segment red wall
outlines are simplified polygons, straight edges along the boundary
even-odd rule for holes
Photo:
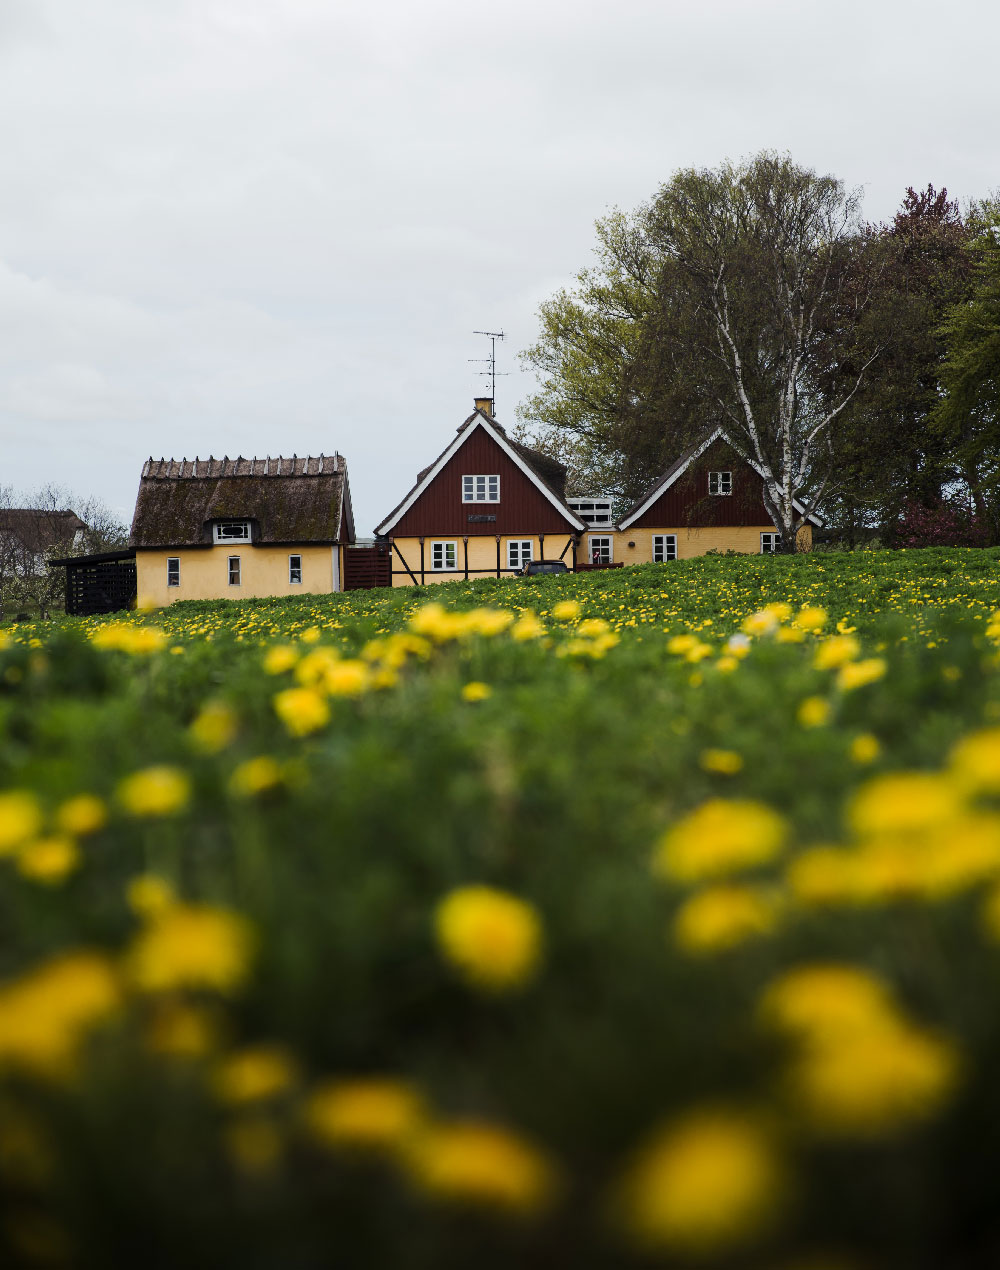
[[[648,528],[758,526],[771,524],[771,518],[764,505],[762,493],[763,479],[721,439],[712,444],[656,502],[633,523],[634,527]],[[727,470],[733,473],[731,496],[717,496],[708,494],[708,473],[712,470]]]
[[[389,532],[393,537],[505,535],[572,532],[572,526],[480,426],[473,426],[469,437],[410,508]],[[462,503],[462,476],[483,475],[500,475],[500,503]],[[469,521],[470,516],[496,515],[496,521]]]

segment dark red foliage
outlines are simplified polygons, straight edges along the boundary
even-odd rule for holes
[[[896,530],[896,540],[901,547],[923,548],[928,547],[981,547],[987,545],[988,537],[985,527],[978,523],[976,517],[964,506],[944,499],[930,508],[914,500],[906,504]]]

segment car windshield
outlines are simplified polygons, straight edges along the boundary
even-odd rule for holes
[[[560,561],[552,561],[548,562],[535,562],[530,571],[538,573],[553,573],[566,571],[567,567],[565,563]]]

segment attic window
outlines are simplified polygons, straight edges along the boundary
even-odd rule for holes
[[[732,471],[710,471],[708,475],[709,477],[709,495],[732,495]]]
[[[462,475],[462,502],[476,502],[499,503],[500,499],[499,489],[500,475]]]
[[[249,542],[251,538],[251,529],[249,521],[227,521],[215,523],[213,527],[213,538],[215,543],[226,543],[236,541],[244,541]]]
[[[596,497],[571,497],[566,500],[569,507],[591,528],[606,527],[611,527],[613,523],[612,514],[612,501],[606,498]]]

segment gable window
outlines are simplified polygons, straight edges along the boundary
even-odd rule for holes
[[[677,535],[652,535],[652,556],[653,562],[665,562],[677,559]]]
[[[608,536],[596,536],[590,535],[588,541],[589,563],[594,564],[608,564],[612,562],[612,538]]]
[[[500,499],[499,489],[500,479],[499,475],[462,475],[462,502],[476,502],[499,503]]]
[[[301,555],[297,554],[289,555],[289,584],[301,584],[302,580],[302,560]]]
[[[244,541],[249,542],[251,538],[250,521],[226,521],[215,523],[213,527],[213,537],[215,543],[225,543],[235,541]]]
[[[612,500],[607,498],[589,497],[571,497],[566,500],[567,504],[588,527],[599,528],[612,526]]]
[[[432,542],[431,547],[431,568],[435,571],[455,570],[457,566],[457,541],[445,541],[441,542]]]
[[[180,559],[177,557],[168,557],[166,562],[167,568],[167,587],[180,587]]]
[[[241,560],[240,556],[229,556],[228,561],[228,571],[229,585],[234,586],[241,586]]]
[[[532,540],[508,540],[508,568],[517,570],[521,568],[523,564],[532,560]]]
[[[708,475],[709,479],[709,495],[732,495],[732,471],[710,471]]]
[[[776,532],[761,532],[761,554],[772,554],[781,552],[781,535]]]

